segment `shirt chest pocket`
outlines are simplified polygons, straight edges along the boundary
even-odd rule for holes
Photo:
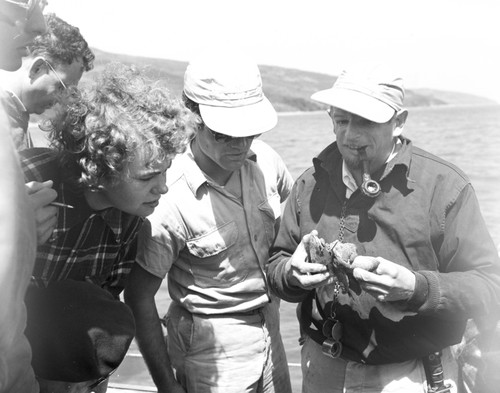
[[[238,239],[238,228],[234,222],[229,222],[210,231],[200,236],[187,241],[186,246],[189,253],[190,264],[195,284],[200,287],[204,288],[213,287],[228,287],[245,279],[248,273],[242,258],[235,245]]]

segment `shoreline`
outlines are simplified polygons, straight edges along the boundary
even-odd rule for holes
[[[410,111],[417,110],[437,110],[447,108],[458,108],[481,108],[479,107],[489,108],[498,107],[500,110],[500,104],[494,103],[483,103],[479,104],[444,104],[440,105],[418,106],[409,106],[405,108]],[[285,116],[308,115],[313,115],[325,112],[326,108],[325,104],[325,110],[297,111],[277,111],[278,116]]]

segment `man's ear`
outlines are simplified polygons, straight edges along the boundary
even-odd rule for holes
[[[401,135],[403,131],[406,120],[408,115],[408,111],[405,109],[403,109],[396,114],[395,121],[395,126],[393,132],[393,137],[397,137]]]
[[[29,67],[29,77],[31,81],[35,80],[39,77],[43,75],[48,73],[50,71],[43,57],[39,56],[32,59],[31,63]]]

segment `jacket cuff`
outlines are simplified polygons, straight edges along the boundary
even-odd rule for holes
[[[426,298],[424,302],[419,309],[419,313],[432,311],[436,310],[440,301],[440,288],[439,273],[434,271],[421,271],[417,273],[420,274],[425,278],[427,285],[427,291]]]
[[[426,301],[428,297],[429,291],[429,284],[425,276],[418,272],[413,272],[415,276],[416,281],[415,282],[415,288],[413,293],[407,303],[407,310],[417,312],[420,308]]]
[[[278,262],[280,263],[273,262],[271,269],[268,273],[268,282],[270,283],[272,291],[279,297],[288,302],[294,303],[302,301],[307,295],[308,291],[298,287],[296,287],[289,283],[288,278],[288,265],[291,259],[287,258]]]

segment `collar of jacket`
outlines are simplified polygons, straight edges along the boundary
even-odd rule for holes
[[[318,181],[320,177],[327,176],[333,188],[338,195],[340,200],[345,198],[346,187],[342,180],[342,156],[335,141],[322,151],[318,156],[313,159],[313,163],[315,170],[314,176]],[[413,144],[409,138],[399,137],[402,143],[400,149],[395,157],[376,172],[371,178],[381,182],[390,174],[400,168],[404,174],[408,183],[414,182],[409,177],[411,166]]]

